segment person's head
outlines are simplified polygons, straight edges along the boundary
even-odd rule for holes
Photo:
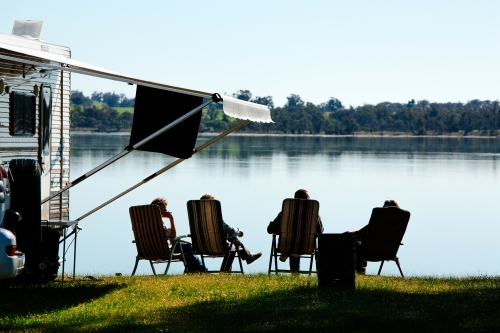
[[[383,207],[385,208],[386,207],[395,207],[400,208],[399,204],[394,200],[390,199],[389,200],[385,200]]]
[[[155,198],[151,203],[152,205],[156,205],[160,207],[160,212],[162,216],[163,217],[164,217],[167,211],[167,204],[168,204],[167,200],[163,197],[157,197],[159,198]]]
[[[209,194],[205,194],[199,199],[202,200],[214,200],[215,198],[215,197]]]
[[[295,192],[294,197],[296,199],[310,199],[310,196],[306,189],[300,189]]]
[[[161,207],[164,206],[166,207],[168,204],[167,200],[163,197],[157,197],[150,203],[153,205],[157,205]]]

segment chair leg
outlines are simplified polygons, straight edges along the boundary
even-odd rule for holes
[[[156,273],[152,260],[149,260],[152,270],[155,276],[156,276]]]
[[[394,260],[396,263],[398,267],[400,273],[403,279],[405,278],[403,274],[402,270],[400,266],[399,259],[396,257]]]
[[[378,273],[377,275],[380,275],[384,262],[382,259],[381,264],[379,268]]]
[[[164,275],[167,275],[167,273],[169,269],[171,262],[173,254],[173,252],[171,252],[167,265],[166,269],[165,270]]]
[[[275,270],[275,274],[278,275],[278,253],[277,251],[275,237],[273,240],[274,250],[274,254]]]
[[[140,259],[136,257],[135,265],[132,273],[131,276],[134,276],[135,273],[138,265],[138,263]]]
[[[311,275],[312,271],[313,260],[314,258],[314,252],[311,256],[310,265],[310,267],[308,275]]]
[[[200,254],[201,259],[204,270],[207,270],[204,260],[204,258],[203,254]]]
[[[270,275],[271,271],[273,255],[274,251],[275,235],[273,235],[273,239],[271,249],[270,259],[269,264],[268,275]]]
[[[242,260],[239,254],[240,253],[237,253],[239,264],[242,275],[244,275],[243,267],[242,262]]]

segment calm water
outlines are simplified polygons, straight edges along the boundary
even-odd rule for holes
[[[245,272],[267,272],[272,237],[266,233],[267,224],[279,213],[283,198],[292,197],[297,188],[308,189],[312,197],[320,202],[320,213],[327,233],[336,233],[362,228],[368,221],[372,207],[381,206],[385,199],[395,199],[412,214],[408,228],[398,255],[406,275],[462,276],[467,275],[497,275],[500,271],[498,234],[500,236],[498,194],[499,185],[500,139],[389,138],[275,137],[232,136],[224,139],[83,220],[78,240],[76,272],[82,274],[131,274],[136,253],[128,212],[129,206],[150,203],[153,198],[164,195],[169,201],[168,209],[173,212],[179,234],[188,234],[186,202],[208,192],[221,201],[225,221],[246,231],[242,241],[253,251],[263,251],[263,257],[249,266],[244,263]],[[173,161],[171,157],[158,154],[135,151],[70,190],[70,218],[75,219]],[[71,165],[71,180],[75,179],[122,150],[128,143],[128,135],[73,134],[72,138]],[[384,265],[383,274],[397,274],[396,265],[392,262]],[[138,273],[151,274],[148,262],[140,262]],[[214,269],[220,265],[219,259],[207,260],[209,267]],[[367,273],[375,274],[379,264],[369,264]],[[68,253],[67,271],[73,266],[71,249]],[[174,273],[182,270],[182,264],[172,264]],[[199,143],[210,139],[202,136]]]

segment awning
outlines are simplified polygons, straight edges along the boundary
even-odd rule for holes
[[[268,106],[249,102],[241,100],[227,96],[222,96],[223,100],[223,105],[224,113],[232,117],[241,119],[250,120],[258,122],[270,123],[273,122],[271,118],[270,112]]]
[[[48,52],[29,49],[16,46],[2,44],[0,47],[0,59],[18,62],[20,63],[82,74],[97,77],[154,88],[206,98],[210,98],[214,94],[180,87],[163,84],[132,77],[91,65],[60,55]],[[229,116],[241,119],[260,122],[272,122],[268,107],[254,103],[238,100],[224,95],[223,100],[223,111]]]

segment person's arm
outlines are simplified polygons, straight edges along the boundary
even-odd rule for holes
[[[324,232],[324,228],[322,222],[322,221],[319,215],[318,216],[318,224],[317,226],[318,234],[322,234]]]
[[[165,215],[165,217],[169,219],[170,221],[171,230],[170,231],[170,235],[166,237],[174,238],[177,237],[176,234],[176,226],[175,228],[174,218],[171,212],[167,211]]]
[[[223,221],[223,231],[227,234],[235,234],[240,235],[240,232],[242,237],[243,233],[239,228],[234,228],[229,225]]]
[[[355,238],[358,239],[364,239],[368,231],[368,225],[365,226],[359,230],[354,232]]]
[[[274,220],[270,222],[267,228],[267,232],[270,234],[279,234],[281,215],[281,211]]]

